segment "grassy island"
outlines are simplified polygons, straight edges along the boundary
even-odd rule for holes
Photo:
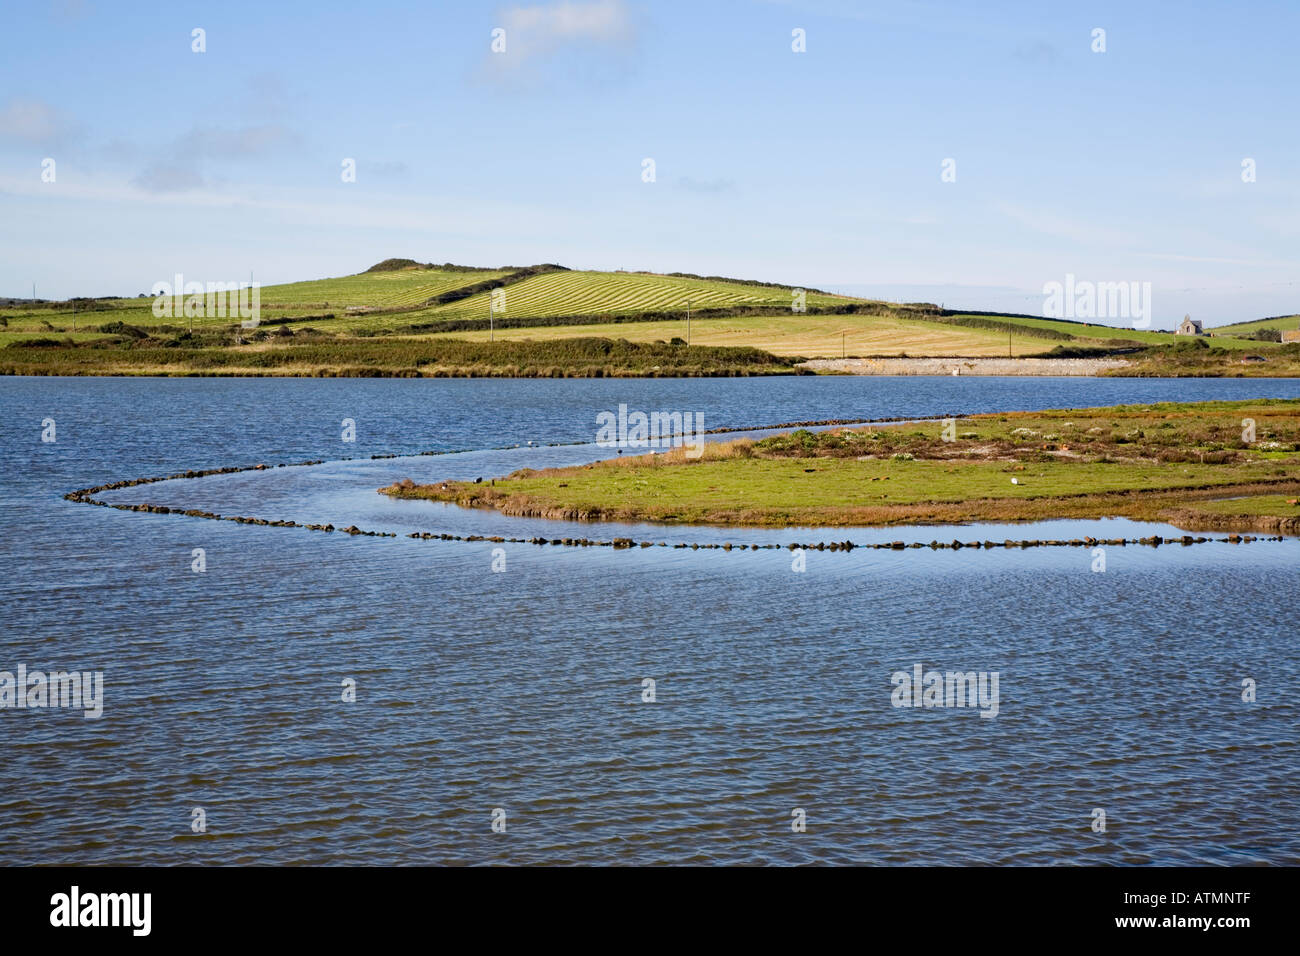
[[[1232,402],[1174,403],[971,416],[954,420],[811,431],[802,429],[757,440],[745,439],[708,444],[696,459],[683,448],[620,457],[577,467],[520,471],[488,482],[447,481],[421,485],[406,480],[380,490],[387,495],[497,509],[504,514],[565,519],[778,527],[911,525],[1118,516],[1169,522],[1188,530],[1300,531],[1300,399]]]

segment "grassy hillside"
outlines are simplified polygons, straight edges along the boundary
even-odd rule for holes
[[[1281,330],[1285,329],[1292,330],[1300,329],[1300,314],[1236,323],[1215,328],[1210,331],[1216,336],[1249,336],[1260,330],[1269,329]]]
[[[740,306],[765,306],[790,312],[792,289],[734,282],[700,280],[644,273],[612,273],[567,271],[538,275],[506,288],[504,294],[504,316],[530,316],[619,315],[658,311],[685,311],[688,298],[693,311]],[[490,293],[484,292],[467,299],[437,308],[431,313],[437,318],[487,319]],[[806,292],[806,303],[809,308],[832,306],[854,301],[845,297]]]
[[[792,311],[793,286],[684,274],[572,271],[558,265],[482,268],[391,259],[357,275],[261,287],[261,327],[242,330],[236,316],[154,317],[152,297],[15,304],[0,308],[0,349],[28,349],[25,355],[6,354],[0,368],[38,370],[43,355],[48,374],[63,366],[81,372],[184,367],[157,357],[143,361],[146,350],[180,349],[193,360],[196,350],[226,349],[231,355],[192,368],[256,369],[266,360],[252,355],[273,345],[277,351],[308,347],[322,374],[351,367],[352,345],[382,339],[394,346],[383,353],[402,369],[418,367],[404,359],[453,340],[479,344],[490,338],[518,346],[598,337],[652,345],[687,338],[686,307],[691,302],[691,346],[746,347],[786,357],[892,356],[1018,356],[1166,346],[1181,341],[1171,334],[1025,316],[950,312],[925,304],[903,305],[806,290],[801,311]],[[1228,327],[1213,342],[1221,348],[1267,352],[1277,346],[1237,336],[1295,321],[1274,319]],[[319,361],[332,349],[340,354],[336,364]],[[489,332],[489,302],[496,304],[493,332]]]

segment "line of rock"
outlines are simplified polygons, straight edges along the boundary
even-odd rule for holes
[[[657,542],[618,538],[606,541],[586,538],[523,538],[426,532],[410,532],[405,537],[421,540],[506,543],[576,547],[609,547],[615,550],[656,547],[677,549],[738,551],[780,550],[852,551],[856,549],[890,550],[895,551],[928,548],[935,550],[1054,547],[1143,546],[1188,545],[1215,542],[1237,544],[1259,541],[1284,541],[1283,535],[1264,537],[1234,534],[1218,538],[1195,536],[1098,539],[1091,537],[1068,539],[1035,539],[995,541],[907,542],[899,541],[858,544],[853,541],[775,544]],[[261,526],[295,528],[357,536],[396,538],[398,533],[364,530],[353,525],[339,529],[332,524],[316,524],[242,516],[228,516],[196,509],[184,509],[146,503],[128,504],[107,502],[93,497],[101,492],[168,481],[289,467],[303,467],[323,464],[325,460],[311,460],[290,464],[236,466],[179,472],[171,475],[116,481],[64,494],[65,500],[126,511],[167,514]],[[830,420],[822,422],[792,423],[772,427],[850,423]],[[456,454],[452,451],[424,451],[408,457]],[[376,454],[368,457],[374,460],[409,456]],[[920,420],[914,417],[902,419],[877,419],[872,421]],[[549,443],[548,448],[554,446],[579,443]],[[491,450],[505,450],[515,445]]]

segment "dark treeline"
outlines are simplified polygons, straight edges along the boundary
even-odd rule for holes
[[[404,258],[389,258],[378,263],[365,270],[362,274],[405,270],[406,269],[424,269],[468,273],[490,271],[497,271],[487,267],[479,267],[467,266],[450,263],[420,263],[412,259]]]

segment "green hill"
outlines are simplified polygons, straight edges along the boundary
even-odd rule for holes
[[[578,271],[554,264],[488,268],[391,258],[355,275],[260,287],[261,327],[245,331],[234,316],[154,317],[151,297],[11,305],[0,309],[0,345],[46,340],[56,343],[102,343],[107,346],[195,345],[189,336],[202,337],[202,346],[252,348],[272,340],[279,346],[330,339],[342,342],[382,337],[408,343],[442,340],[533,342],[599,337],[651,344],[689,338],[691,345],[753,347],[781,356],[828,357],[886,355],[937,356],[1006,356],[1160,346],[1178,342],[1173,334],[1019,315],[955,312],[924,303],[894,304],[774,283],[676,273]],[[1269,347],[1246,338],[1257,328],[1284,326],[1297,320],[1293,316],[1216,328],[1215,345],[1236,349]]]
[[[1210,331],[1216,336],[1227,335],[1233,336],[1248,337],[1259,331],[1267,329],[1280,330],[1293,330],[1300,329],[1300,313],[1291,315],[1274,317],[1254,321],[1242,322],[1216,327]]]

